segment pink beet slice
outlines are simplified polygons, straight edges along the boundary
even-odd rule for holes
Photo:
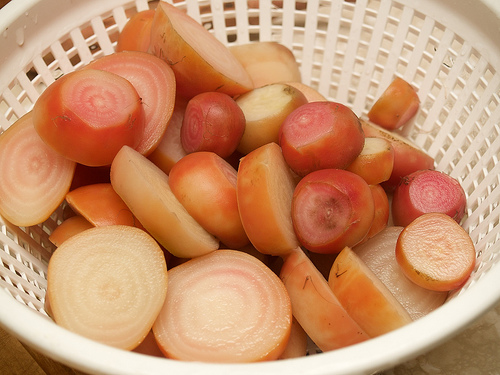
[[[443,213],[451,217],[459,223],[465,214],[466,200],[466,195],[460,183],[454,178],[443,172],[432,170],[421,170],[404,177],[394,192],[392,206],[392,211],[394,224],[400,226],[406,226],[418,217],[425,213],[434,212]]]

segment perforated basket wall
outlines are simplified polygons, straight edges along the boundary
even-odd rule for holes
[[[65,332],[43,317],[47,263],[54,248],[47,237],[62,219],[62,207],[42,225],[20,229],[0,219],[0,273],[1,323],[20,338],[48,355],[83,370],[122,373],[155,373],[167,370],[179,372],[210,371],[221,373],[261,372],[344,373],[367,372],[390,366],[430,348],[459,330],[500,298],[500,266],[498,262],[500,255],[500,163],[500,22],[497,15],[480,2],[426,0],[417,2],[406,0],[308,1],[260,2],[260,7],[249,8],[246,1],[213,1],[182,1],[176,4],[185,9],[225,44],[239,44],[261,40],[273,40],[284,44],[293,51],[301,67],[303,82],[311,85],[330,99],[346,104],[362,117],[395,76],[402,77],[418,89],[421,105],[418,115],[401,132],[434,157],[438,168],[458,178],[468,196],[467,215],[463,223],[476,245],[478,262],[471,279],[447,304],[434,313],[411,325],[379,339],[334,353],[315,355],[297,361],[246,366],[217,367],[178,363],[139,356],[100,346]],[[155,2],[116,0],[15,0],[0,13],[0,132],[5,130],[32,107],[40,93],[60,75],[79,68],[94,59],[113,52],[117,36],[131,14],[156,6]],[[89,355],[70,351],[77,345],[86,348]],[[27,318],[19,322],[11,316],[15,313]],[[53,337],[50,345],[43,339]]]

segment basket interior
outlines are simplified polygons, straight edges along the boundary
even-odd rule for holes
[[[446,20],[427,15],[423,10],[432,3],[413,9],[410,1],[365,0],[351,1],[310,1],[284,1],[281,7],[261,0],[260,8],[249,8],[244,1],[181,1],[175,3],[185,9],[225,44],[240,44],[261,40],[279,41],[293,51],[301,67],[303,82],[317,89],[329,99],[346,104],[362,117],[395,76],[402,77],[418,89],[421,105],[419,113],[401,132],[435,158],[438,169],[448,173],[460,181],[467,195],[468,205],[463,225],[472,237],[477,249],[477,265],[471,278],[461,291],[468,289],[487,272],[499,272],[500,234],[500,160],[500,62],[499,49],[485,54],[488,44],[480,45],[474,42],[484,36],[478,31],[472,40],[461,27],[452,28]],[[0,70],[0,132],[6,129],[31,108],[42,91],[61,75],[79,68],[94,59],[113,52],[119,31],[134,12],[156,7],[156,2],[136,0],[117,4],[94,16],[74,19],[63,10],[58,18],[65,18],[70,27],[52,30],[48,37],[43,33],[29,32],[33,28],[41,29],[51,27],[41,16],[35,19],[36,9],[17,20],[12,29],[4,31],[4,38],[16,48],[9,52],[1,52],[3,60],[13,61],[18,54],[30,55],[25,65],[4,65]],[[62,221],[63,205],[44,224],[20,229],[0,218],[0,285],[16,300],[45,315],[44,304],[47,264],[54,247],[48,239],[49,234]]]

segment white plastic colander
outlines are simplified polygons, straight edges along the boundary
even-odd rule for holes
[[[467,215],[463,224],[476,244],[477,266],[469,282],[444,305],[424,318],[386,335],[343,349],[297,359],[244,365],[226,365],[190,363],[151,357],[107,347],[71,333],[53,323],[44,310],[47,262],[54,249],[47,237],[61,220],[62,208],[42,225],[20,229],[0,219],[0,324],[23,342],[54,359],[85,372],[103,374],[352,374],[363,374],[389,368],[428,350],[453,336],[500,300],[500,13],[500,4],[494,0],[389,0],[323,1],[318,0],[273,2],[260,0],[260,8],[249,8],[246,1],[195,0],[177,2],[225,44],[239,44],[260,40],[273,40],[284,44],[293,51],[301,67],[303,82],[311,85],[330,99],[346,104],[362,117],[395,76],[402,77],[418,89],[421,105],[418,115],[402,132],[436,159],[438,169],[447,172],[460,181],[468,197]],[[62,74],[72,71],[103,55],[113,52],[117,36],[131,14],[157,5],[146,0],[15,0],[0,10],[0,133],[30,109],[44,88]]]

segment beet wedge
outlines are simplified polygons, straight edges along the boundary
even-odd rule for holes
[[[181,10],[172,5],[165,2],[159,2],[153,21],[151,38],[150,52],[169,63],[174,71],[177,83],[177,91],[181,96],[190,98],[202,92],[217,91],[233,96],[249,91],[253,86],[252,80],[243,66],[226,47],[201,25]]]

